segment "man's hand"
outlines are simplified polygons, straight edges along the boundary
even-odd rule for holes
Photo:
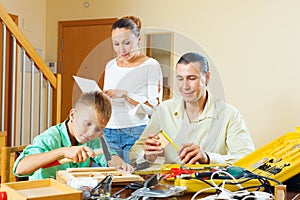
[[[152,162],[154,162],[159,154],[163,153],[163,148],[161,146],[160,142],[158,141],[159,139],[158,134],[154,135],[149,135],[144,144],[144,152],[145,154],[144,158],[149,161]]]
[[[178,153],[179,156],[182,161],[187,164],[194,164],[197,162],[201,163],[202,164],[209,164],[209,159],[207,154],[201,150],[200,146],[194,143],[189,143],[191,144],[184,144],[179,148]]]

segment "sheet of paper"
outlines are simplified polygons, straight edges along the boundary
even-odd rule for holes
[[[73,76],[74,79],[77,84],[83,93],[95,91],[98,91],[102,92],[102,91],[95,80],[88,79],[76,76]]]

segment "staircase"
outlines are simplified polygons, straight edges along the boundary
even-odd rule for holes
[[[50,126],[60,122],[61,106],[61,74],[54,75],[9,15],[0,3],[0,77],[0,135],[7,135],[6,141],[5,145],[12,146],[25,145],[31,143],[35,135],[39,134]]]

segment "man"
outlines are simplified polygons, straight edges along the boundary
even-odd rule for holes
[[[207,87],[210,77],[209,67],[206,58],[197,53],[190,52],[183,55],[179,60],[176,66],[176,75],[178,88],[182,97],[165,101],[157,108],[150,121],[140,138],[131,149],[130,154],[131,162],[135,162],[139,163],[147,160],[153,163],[159,155],[164,153],[165,159],[165,163],[190,163],[188,164],[201,163],[205,164],[214,163],[231,163],[241,158],[254,151],[254,146],[246,125],[237,109],[220,100],[216,99],[208,92]],[[162,129],[173,141],[176,145],[169,144],[163,149],[158,134]]]

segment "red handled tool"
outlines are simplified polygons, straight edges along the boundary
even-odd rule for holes
[[[50,163],[44,166],[43,168],[47,168],[63,164],[71,162],[73,162],[73,160],[69,158],[63,158],[58,160],[57,160]],[[101,148],[97,149],[94,150],[96,156],[102,154],[103,154],[103,149]]]

